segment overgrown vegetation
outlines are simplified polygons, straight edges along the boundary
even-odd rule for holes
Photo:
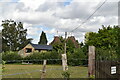
[[[106,60],[112,60],[119,59],[120,55],[119,52],[120,48],[119,50],[120,42],[119,44],[120,38],[119,34],[120,35],[119,31],[120,33],[120,27],[116,26],[111,27],[113,26],[107,26],[109,27],[102,26],[102,29],[98,29],[100,30],[96,33],[97,32],[92,32],[86,33],[85,38],[85,45],[89,45],[88,46],[92,45],[96,47],[96,54],[97,58],[96,56],[97,59]]]
[[[70,72],[66,71],[65,70],[62,74],[63,78],[67,80],[71,79],[70,78]]]

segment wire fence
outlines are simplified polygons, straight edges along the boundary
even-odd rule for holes
[[[1,76],[4,78],[40,78],[43,72],[43,61],[45,60],[10,60],[6,61],[6,64],[4,65],[5,67]],[[88,74],[87,70],[88,72],[87,67],[87,63],[85,64],[81,64],[82,62],[84,63],[88,61],[89,60],[77,59],[70,59],[71,62],[71,60],[75,61],[70,64],[70,62],[69,62],[68,66],[68,70],[66,71],[70,74],[70,78],[87,78],[87,72]],[[47,60],[46,67],[45,76],[43,77],[48,78],[62,78],[64,77],[63,73],[64,73],[62,64],[62,60],[60,59],[45,59]],[[79,64],[77,65],[71,65],[73,63],[74,63],[76,62]],[[54,63],[56,64],[53,64]]]
[[[60,64],[61,66],[62,62],[62,59],[45,59],[37,60],[39,59],[35,59],[33,60],[7,60],[5,61],[7,64],[16,63],[14,64],[19,63],[25,64],[24,63],[28,64],[26,63],[31,64],[43,64],[43,61],[46,60],[47,60],[47,64]],[[84,66],[88,66],[88,59],[69,59],[67,60],[68,64],[69,65],[75,65],[73,66],[77,65],[75,66],[81,66],[79,65]],[[75,64],[73,64],[73,63],[74,63]]]

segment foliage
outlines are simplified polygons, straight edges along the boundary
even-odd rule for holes
[[[53,43],[50,44],[53,46],[53,51],[55,51],[59,53],[63,53],[64,51],[64,38],[61,36],[58,37],[60,41],[56,41],[55,43],[53,40]]]
[[[34,59],[32,60],[36,59],[38,60],[42,59],[40,60],[45,59],[57,59],[58,57],[57,53],[53,51],[49,52],[36,52],[32,54],[31,55],[26,57],[25,59],[29,59],[27,60]]]
[[[53,51],[55,51],[59,53],[63,53],[64,47],[65,46],[61,43],[56,43],[52,45],[53,47]]]
[[[3,42],[2,48],[3,46],[3,51],[7,51],[11,50],[14,51],[22,49],[25,45],[29,43],[32,39],[28,39],[26,38],[27,34],[27,29],[24,29],[23,26],[22,22],[16,22],[12,20],[4,20],[3,22],[2,20],[2,25],[1,26],[3,27],[2,32],[2,42],[3,40],[2,44]]]
[[[65,42],[65,39],[61,36],[59,36],[60,41],[63,43]]]
[[[48,41],[47,40],[46,33],[45,33],[42,31],[40,38],[40,42],[39,40],[38,44],[47,44]]]
[[[100,48],[107,49],[115,48],[116,47],[118,43],[118,38],[117,40],[118,36],[117,33],[119,32],[117,31],[119,27],[118,26],[114,26],[113,28],[110,26],[106,27],[104,25],[102,29],[99,29],[98,33],[92,32],[90,32],[88,37],[84,37],[86,38],[85,42],[86,40],[86,44],[91,45],[93,45]]]
[[[116,27],[117,37],[118,42],[117,43],[116,51],[118,55],[119,61],[120,59],[120,53],[119,55],[120,51],[120,27],[118,27],[120,26]]]
[[[102,29],[99,29],[98,33],[94,32],[90,32],[86,34],[85,39],[85,45],[89,46],[92,45],[96,47],[96,49],[99,49],[96,54],[98,55],[98,54],[105,57],[105,55],[108,56],[109,54],[109,59],[113,58],[111,59],[113,59],[117,57],[118,56],[120,56],[119,53],[119,48],[118,50],[119,46],[118,46],[120,38],[118,36],[120,35],[119,30],[120,32],[120,28],[117,26],[112,26],[114,27],[108,26],[109,27],[102,26]],[[100,52],[101,51],[103,52]]]
[[[69,53],[67,53],[68,57],[67,55],[68,59],[68,64],[74,66],[82,65],[86,65],[86,60],[87,62],[86,57],[86,56],[82,49],[74,49],[74,50],[73,54]]]
[[[62,74],[63,77],[67,80],[69,80],[70,76],[70,73],[68,71],[64,71]]]
[[[68,52],[73,53],[75,48],[75,46],[73,42],[71,41],[73,40],[68,40],[66,44],[67,53]]]
[[[61,54],[56,51],[52,51],[50,52],[43,52],[45,53],[38,52],[31,54],[31,55],[24,58],[26,60],[34,60],[32,61],[37,60],[41,60],[48,59],[48,62],[46,63],[51,64],[61,64],[61,60],[58,59],[61,59]],[[69,53],[67,53],[68,63],[70,65],[75,66],[82,65],[86,65],[87,63],[88,62],[84,59],[86,59],[86,55],[85,54],[82,50],[83,49],[75,49],[73,54]],[[35,63],[39,63],[37,62],[32,62]],[[57,59],[59,60],[56,60]]]
[[[53,59],[60,59],[61,57],[60,57],[61,55],[54,51],[50,51],[50,52],[36,52],[32,54],[30,56],[25,57],[24,59],[26,60],[33,60],[34,61],[34,60],[43,60],[46,59],[49,60],[49,61],[47,61],[48,64],[57,64],[60,63],[60,61],[57,61]],[[38,63],[38,62],[33,62],[33,63]],[[51,61],[50,61],[51,60]]]
[[[17,52],[7,51],[8,52],[3,52],[2,54],[2,58],[4,61],[13,60],[21,60],[22,59],[20,55],[19,56]]]
[[[93,80],[95,79],[95,75],[90,75],[90,79]]]
[[[84,43],[82,41],[80,44],[81,49],[84,45]]]
[[[5,69],[5,65],[6,61],[2,60],[2,70],[4,73]]]
[[[61,36],[59,36],[60,42],[62,43],[57,42],[53,44],[52,43],[53,49],[53,50],[58,52],[59,53],[64,53],[65,39]],[[67,53],[71,53],[72,54],[74,52],[75,46],[74,42],[70,39],[67,39],[66,42],[66,51]],[[77,40],[75,41],[79,44]]]
[[[2,60],[2,65],[5,65],[6,61]]]
[[[115,60],[119,59],[119,56],[117,56],[116,51],[117,50],[111,49],[105,49],[97,48],[96,51],[97,55],[96,56],[96,60]]]
[[[56,51],[42,52],[35,52],[32,54],[24,58],[22,58],[19,54],[18,56],[17,52],[8,51],[3,53],[2,52],[2,56],[3,60],[7,61],[11,60],[9,61],[16,60],[30,60],[31,63],[43,63],[41,62],[45,59],[49,60],[46,62],[49,64],[61,64],[61,59],[60,61],[61,57],[61,53],[59,53]],[[68,63],[70,65],[76,66],[79,65],[83,65],[87,64],[85,60],[80,60],[82,59],[86,59],[86,55],[85,54],[82,50],[83,49],[75,49],[73,54],[69,53],[67,53]],[[57,59],[59,60],[56,60]]]

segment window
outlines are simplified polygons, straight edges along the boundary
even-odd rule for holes
[[[26,53],[28,53],[32,52],[32,48],[26,48]]]

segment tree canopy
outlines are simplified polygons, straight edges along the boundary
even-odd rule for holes
[[[86,34],[85,39],[85,43],[89,45],[93,45],[97,47],[106,49],[115,48],[118,44],[118,31],[119,27],[117,26],[113,26],[115,27],[107,26],[109,27],[102,26],[102,29],[99,29],[98,33],[94,32],[90,32]]]
[[[119,50],[118,52],[120,37],[119,39],[120,32],[119,34],[120,30],[120,27],[116,26],[111,27],[113,26],[106,26],[108,27],[102,26],[102,29],[98,29],[100,30],[96,33],[97,32],[92,32],[86,33],[85,38],[85,45],[89,45],[88,46],[92,45],[96,47],[99,52],[98,53],[105,57],[106,55],[110,55],[109,58],[112,57],[119,56],[116,54],[119,54]],[[104,52],[101,52],[102,51]]]
[[[3,22],[2,20],[2,25],[1,26],[3,27],[2,32],[2,47],[3,51],[10,51],[8,50],[14,51],[22,49],[24,46],[30,42],[31,42],[32,39],[31,38],[27,39],[26,35],[27,37],[27,29],[24,29],[23,27],[23,23],[21,22],[16,22],[13,20],[4,20]]]
[[[47,44],[48,41],[47,40],[46,33],[42,31],[39,42],[37,43],[40,44]]]

